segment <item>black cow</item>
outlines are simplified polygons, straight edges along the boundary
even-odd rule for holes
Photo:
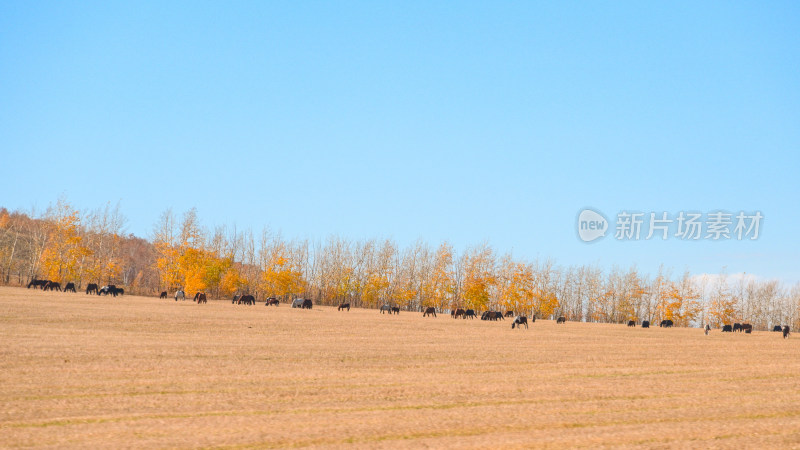
[[[162,299],[166,299],[168,296],[167,291],[162,291],[159,298]]]
[[[99,291],[98,286],[96,283],[89,283],[87,286],[86,290],[86,294],[94,293],[98,295],[99,295]]]
[[[632,320],[629,320],[627,324],[628,327],[634,327],[636,326],[636,322]]]
[[[434,307],[427,307],[423,314],[423,317],[430,316],[436,317],[436,312]]]
[[[502,313],[493,311],[487,311],[482,314],[481,319],[482,320],[488,320],[495,321],[501,319],[502,319]]]
[[[473,319],[476,317],[476,314],[474,310],[472,309],[468,309],[464,312],[463,317],[464,319],[468,318]]]
[[[458,308],[451,311],[451,317],[454,318],[463,317],[465,313],[465,310],[460,308]]]
[[[789,326],[784,326],[782,330],[783,336],[784,339],[788,338],[789,334],[790,334],[790,330]]]
[[[742,330],[742,324],[738,323],[734,323],[733,326],[733,332],[741,332]]]
[[[62,290],[59,282],[50,281],[44,286],[43,291],[52,290],[58,291],[60,292]]]
[[[101,287],[98,292],[98,295],[102,294],[103,295],[111,295],[115,298],[119,293],[120,295],[120,291],[125,292],[120,289],[119,289],[114,285],[108,285]]]
[[[745,323],[743,324],[742,325],[742,330],[747,334],[751,334],[753,328],[751,324]]]
[[[391,314],[392,312],[392,310],[390,306],[388,305],[382,305],[380,308],[380,313],[382,314],[386,313]]]
[[[273,305],[277,307],[278,305],[279,307],[280,302],[277,298],[271,297],[267,299],[265,303],[265,306],[269,306]]]
[[[301,306],[301,309],[311,309],[313,308],[313,304],[312,300],[308,299],[304,299]]]
[[[731,325],[725,324],[727,325],[723,325],[722,330],[722,332],[732,332],[732,330],[733,330]]]
[[[783,329],[781,325],[775,325],[773,329],[773,332],[782,332]]]
[[[642,328],[649,328],[650,326],[650,322],[648,321],[643,321],[642,324]]]
[[[525,316],[516,316],[513,323],[512,324],[512,329],[516,328],[514,327],[516,326],[519,330],[523,324],[525,325],[526,329],[528,328],[528,324],[527,317]]]
[[[668,328],[673,327],[674,324],[672,320],[666,319],[664,320],[662,320],[659,326],[661,327]]]
[[[76,293],[76,289],[74,283],[72,282],[68,282],[64,288],[64,292],[66,292],[70,291],[74,293]]]
[[[399,307],[391,307],[391,313],[399,315],[400,309]]]
[[[338,306],[338,311],[345,310],[349,311],[350,309],[350,303],[343,303]]]
[[[194,302],[197,302],[198,298],[200,294],[200,292],[196,292],[196,293],[193,299]]]
[[[122,288],[115,288],[115,293],[118,295],[123,296],[124,294],[124,289]]]
[[[26,287],[29,289],[32,287],[35,289],[40,288],[44,289],[47,285],[49,282],[49,280],[40,280],[33,278]]]
[[[565,324],[566,320],[567,319],[563,316],[561,316],[557,318],[557,324]]]
[[[238,300],[237,299],[237,304],[243,304],[252,306],[255,305],[256,301],[254,296],[252,295],[246,294],[241,296],[240,296]]]

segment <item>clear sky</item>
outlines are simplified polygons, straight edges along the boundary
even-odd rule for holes
[[[433,245],[447,239],[459,249],[487,240],[495,249],[524,259],[551,258],[561,264],[635,265],[653,273],[661,262],[677,271],[745,273],[800,282],[800,2],[593,2],[401,1],[329,2],[277,1],[34,2],[0,1],[0,205],[12,209],[44,208],[62,195],[82,210],[119,202],[131,232],[147,238],[162,211],[170,207],[178,214],[194,206],[207,226],[226,224],[259,231],[265,224],[291,238],[321,239],[333,233],[355,239],[389,237],[406,246],[420,237]],[[576,217],[585,206],[604,213],[613,226],[618,212],[761,211],[760,239],[687,242],[678,239],[619,241],[612,234],[588,245],[577,238]]]

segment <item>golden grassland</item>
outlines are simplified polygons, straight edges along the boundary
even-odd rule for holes
[[[231,305],[229,301],[210,301],[207,305],[131,296],[114,298],[0,287],[0,447],[117,448],[187,447],[278,448],[315,446],[400,447],[592,447],[603,446],[682,447],[800,447],[800,335],[784,341],[778,333],[723,334],[716,330],[706,337],[700,329],[645,329],[606,324],[536,322],[527,330],[511,330],[510,323],[423,317],[421,313],[402,312],[399,316],[380,315],[376,309],[339,312],[334,308],[292,309],[286,304],[276,307]]]

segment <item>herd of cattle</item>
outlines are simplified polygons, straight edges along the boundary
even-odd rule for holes
[[[62,290],[60,283],[48,280],[41,280],[33,278],[27,286],[29,290],[32,286],[34,289],[41,288],[43,291],[76,292],[76,288],[73,282],[68,282]],[[86,294],[106,295],[111,295],[115,297],[118,295],[124,295],[124,288],[118,288],[114,285],[105,285],[100,287],[95,283],[88,283],[86,290]]]
[[[517,315],[512,311],[490,311],[480,313],[480,320],[495,321],[503,320],[507,317],[514,317],[512,324],[512,329],[519,328],[523,325],[528,329],[528,318],[524,315]],[[74,283],[68,282],[62,290],[60,283],[48,280],[41,280],[33,278],[27,286],[28,290],[32,287],[36,289],[40,288],[44,291],[50,291],[77,292]],[[105,285],[101,287],[94,283],[89,283],[86,289],[86,294],[107,295],[124,295],[124,289],[118,288],[114,285]],[[752,325],[747,323],[735,323],[731,325],[723,325],[721,332],[743,332],[749,335],[753,329]],[[457,308],[450,311],[451,318],[474,319],[478,317],[476,310]],[[243,305],[256,305],[256,300],[253,295],[245,294],[236,294],[232,300],[232,304]],[[309,299],[297,298],[292,301],[291,308],[312,309],[314,303]],[[379,309],[380,314],[399,314],[401,308],[383,304]],[[773,332],[781,332],[785,339],[791,334],[789,326],[774,325]],[[193,301],[199,304],[207,303],[207,295],[203,292],[196,292]],[[423,312],[423,317],[437,317],[435,308],[427,307]],[[280,302],[277,298],[271,297],[265,301],[265,306],[279,306]],[[187,299],[184,290],[177,290],[174,295],[175,301]],[[659,327],[668,328],[675,326],[673,321],[669,319],[660,321]],[[337,311],[350,310],[350,303],[343,303],[338,306]],[[567,321],[563,315],[556,319],[556,324],[563,324]],[[641,328],[650,328],[650,321],[644,320],[641,324]],[[162,291],[160,295],[161,300],[169,297],[167,291]],[[632,320],[627,322],[627,327],[636,327],[636,322]],[[710,328],[707,324],[704,331],[708,334]],[[536,322],[536,317],[532,316],[530,322]]]
[[[486,321],[496,321],[503,320],[507,317],[513,317],[512,329],[524,327],[528,328],[528,317],[524,315],[515,315],[514,311],[501,312],[488,310],[480,314],[480,319]],[[450,311],[451,318],[474,319],[479,316],[474,309],[467,309],[457,308]],[[752,332],[752,325],[736,323],[732,325],[726,325],[722,326],[722,332],[744,332],[748,334]],[[236,294],[232,300],[232,304],[245,305],[255,305],[257,300],[251,295],[246,294],[242,295]],[[298,298],[293,300],[291,304],[291,308],[313,309],[313,302],[309,299]],[[399,314],[401,308],[383,304],[379,309],[380,314]],[[437,317],[435,307],[427,307],[423,312],[423,317]],[[265,306],[277,306],[281,303],[276,297],[270,297],[265,301]],[[784,338],[789,336],[789,327],[776,325],[773,331],[783,332]],[[674,326],[674,321],[666,319],[659,322],[659,327],[670,328]],[[194,301],[201,303],[198,299],[202,298],[202,303],[206,302],[206,294],[199,292],[195,294]],[[338,304],[337,311],[350,310],[350,303]],[[185,300],[185,294],[182,290],[178,290],[175,295],[175,300]],[[561,316],[556,319],[556,324],[566,324],[566,317]],[[650,328],[650,321],[644,319],[641,324],[641,328]],[[627,322],[627,327],[636,327],[636,321],[631,320]],[[169,294],[165,291],[161,293],[160,298],[167,298]],[[537,320],[534,315],[529,322],[533,323]],[[710,329],[707,324],[706,333]]]

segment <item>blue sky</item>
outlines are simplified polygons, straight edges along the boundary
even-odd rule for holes
[[[678,272],[742,272],[800,282],[799,202],[800,180],[800,6],[795,2],[375,2],[60,2],[3,1],[0,6],[0,205],[13,209],[44,208],[63,194],[76,208],[94,208],[119,201],[131,233],[147,237],[161,212],[170,207],[179,213],[195,206],[207,226],[223,224],[260,230],[265,224],[289,237],[321,239],[332,233],[356,239],[390,237],[404,246],[420,238],[434,245],[446,239],[459,248],[487,241],[497,250],[525,259],[550,258],[562,264],[634,265],[649,273],[662,263]],[[613,220],[618,212],[761,211],[764,217],[758,241],[684,242],[677,239],[623,242],[608,237],[588,245],[576,238],[576,216],[583,207],[593,207]]]

